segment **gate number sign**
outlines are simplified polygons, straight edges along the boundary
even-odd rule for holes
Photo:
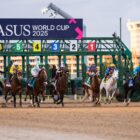
[[[78,50],[77,43],[78,42],[72,42],[70,45],[70,51],[77,51]]]
[[[52,43],[52,52],[56,52],[60,51],[60,43]]]

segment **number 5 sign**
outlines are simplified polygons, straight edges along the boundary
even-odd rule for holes
[[[74,41],[70,43],[70,51],[78,51],[77,42],[76,40],[74,43]]]
[[[22,43],[15,43],[14,46],[14,48],[13,48],[15,52],[22,52],[23,50]]]

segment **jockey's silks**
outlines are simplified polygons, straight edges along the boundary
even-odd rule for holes
[[[12,65],[9,72],[11,73],[9,74],[13,74],[15,70],[15,68],[18,72],[21,71],[22,71],[22,67],[18,65],[17,68],[13,65]]]

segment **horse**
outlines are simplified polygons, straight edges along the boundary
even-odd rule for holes
[[[21,72],[17,72],[16,70],[15,75],[14,73],[11,81],[11,93],[13,97],[14,103],[14,107],[16,107],[16,95],[19,95],[20,99],[20,107],[22,107],[22,88],[21,77],[22,73]]]
[[[133,94],[136,90],[140,90],[140,72],[138,73],[137,74],[133,79],[132,79],[134,83],[132,84],[134,85],[129,86],[128,79],[126,82],[123,86],[125,94],[124,99],[124,105],[125,103],[127,107],[129,104],[130,104],[132,96],[133,96]]]
[[[96,105],[98,101],[99,103],[99,99],[100,85],[100,80],[98,76],[98,74],[94,74],[91,78],[91,83],[90,87],[83,83],[83,87],[85,91],[85,95],[82,100],[82,102],[86,100],[88,98],[86,97],[91,97],[91,100],[92,102],[96,100],[97,99]]]
[[[100,98],[99,103],[100,103],[102,95],[103,89],[106,93],[106,103],[111,103],[112,100],[116,91],[117,91],[117,84],[118,74],[118,70],[114,70],[114,71],[111,77],[107,80],[105,80],[105,78],[102,79],[100,87]]]
[[[45,99],[45,93],[44,95],[45,87],[46,87],[45,82],[47,78],[47,74],[45,69],[43,68],[42,68],[39,73],[37,78],[34,84],[34,86],[32,89],[27,83],[26,92],[25,102],[28,94],[30,97],[31,100],[32,98],[32,105],[35,106],[34,102],[35,103],[36,102],[38,107],[40,107],[40,102],[39,95],[42,95],[44,101]]]
[[[67,75],[68,71],[64,69],[62,69],[61,72],[56,74],[56,87],[54,93],[55,91],[55,95],[58,95],[53,97],[57,98],[56,97],[58,98],[54,100],[56,101],[57,99],[57,104],[61,104],[63,108],[64,106],[64,102],[63,102],[65,91],[66,93],[67,83]]]

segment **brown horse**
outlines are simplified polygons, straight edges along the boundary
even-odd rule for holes
[[[93,102],[97,99],[96,105],[98,103],[100,95],[99,93],[100,91],[100,80],[97,74],[93,75],[91,78],[91,82],[90,87],[85,84],[83,84],[83,87],[85,91],[85,95],[82,100],[82,103],[84,101],[89,97],[91,97],[91,101]]]
[[[39,73],[34,85],[34,88],[32,88],[27,85],[26,93],[26,97],[25,100],[26,100],[28,94],[30,97],[30,99],[32,99],[33,106],[35,106],[34,103],[36,102],[39,108],[40,106],[39,94],[40,95],[42,95],[43,99],[44,100],[45,100],[45,96],[44,93],[46,85],[43,83],[45,82],[47,78],[47,74],[45,69],[43,68],[42,68]]]
[[[64,69],[60,71],[62,72],[61,73],[57,73],[56,78],[57,78],[56,85],[56,92],[58,96],[58,99],[57,104],[60,104],[61,103],[63,107],[64,105],[63,101],[64,97],[65,92],[66,94],[67,82],[67,73],[68,71]]]
[[[22,73],[20,72],[16,72],[13,76],[11,82],[11,93],[13,97],[14,103],[14,107],[16,107],[16,95],[19,95],[20,99],[20,106],[22,106],[22,90],[21,77]]]

